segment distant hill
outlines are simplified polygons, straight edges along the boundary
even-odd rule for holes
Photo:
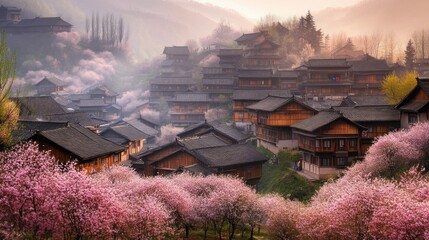
[[[353,6],[342,8],[331,8],[315,13],[315,19],[318,27],[321,27],[325,33],[344,32],[353,35],[357,35],[366,33],[381,32],[387,33],[392,32],[404,41],[411,37],[411,33],[416,30],[429,29],[428,13],[429,5],[429,1],[425,0],[365,0]]]
[[[136,51],[135,55],[141,58],[157,56],[161,54],[164,46],[169,45],[177,45],[184,44],[186,40],[193,39],[197,40],[209,34],[217,26],[220,21],[225,21],[230,23],[230,25],[236,29],[245,31],[252,28],[252,23],[250,21],[234,11],[211,5],[195,2],[191,0],[131,0],[125,1],[107,0],[0,0],[0,4],[10,6],[16,6],[22,8],[24,17],[47,16],[60,16],[67,21],[74,25],[74,30],[83,32],[85,29],[85,16],[91,16],[92,12],[98,11],[100,15],[108,13],[112,13],[118,17],[123,16],[125,23],[131,28],[130,37],[130,42],[132,49]]]

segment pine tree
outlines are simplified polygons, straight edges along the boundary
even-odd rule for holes
[[[321,29],[316,30],[316,25],[313,17],[310,12],[309,10],[305,18],[305,38],[315,51],[316,53],[320,53],[323,34],[321,30]]]
[[[405,53],[405,64],[408,69],[412,69],[414,66],[414,61],[416,53],[416,51],[411,40],[409,40],[409,41],[406,48]]]

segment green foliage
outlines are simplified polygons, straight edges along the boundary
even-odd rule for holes
[[[388,103],[394,105],[398,103],[415,87],[417,83],[416,79],[417,73],[413,71],[409,72],[406,72],[403,76],[399,76],[394,73],[387,75],[382,84],[382,89],[385,94],[387,98]]]
[[[322,184],[318,182],[310,182],[292,170],[290,168],[294,162],[300,159],[300,154],[296,151],[292,151],[288,152],[284,151],[280,151],[278,155],[278,164],[271,164],[267,162],[263,167],[263,175],[256,189],[261,193],[277,193],[286,198],[307,202],[316,192],[320,188]],[[267,149],[263,148],[258,148],[258,150],[270,157],[275,155]]]
[[[12,131],[16,127],[19,115],[19,110],[14,102],[10,101],[9,98],[11,91],[12,85],[15,77],[16,67],[16,60],[15,53],[11,54],[6,44],[6,37],[5,33],[2,33],[0,44],[0,150],[6,147],[11,143],[12,139],[11,135]]]

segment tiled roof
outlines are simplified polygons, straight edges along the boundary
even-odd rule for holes
[[[50,130],[41,131],[34,136],[40,136],[46,138],[60,147],[72,153],[77,156],[82,160],[86,160],[101,156],[119,152],[123,151],[123,147],[104,139],[90,130],[76,124],[70,124],[68,127],[61,128]]]
[[[210,167],[224,167],[236,165],[265,162],[269,159],[266,156],[259,152],[253,147],[249,145],[245,144],[237,144],[233,145],[229,145],[221,147],[194,150],[199,159]]]
[[[352,71],[356,72],[360,72],[379,71],[390,71],[391,69],[388,65],[386,61],[387,60],[363,60],[361,61],[354,61],[350,62],[352,66]]]
[[[241,131],[233,126],[229,126],[223,123],[221,123],[216,121],[208,123],[216,130],[214,131],[216,131],[235,140],[235,141],[240,142],[248,138],[250,137]]]
[[[48,115],[59,114],[65,113],[61,105],[56,102],[51,96],[42,96],[38,97],[25,97],[13,98],[12,100],[18,103],[21,109],[20,113],[20,117],[25,118],[44,117]]]
[[[348,96],[344,98],[340,105],[341,106],[387,106],[386,100],[386,96],[370,96],[356,95],[354,96]]]
[[[256,32],[254,33],[250,33],[244,34],[235,40],[237,42],[247,41],[252,40],[264,34],[261,32]]]
[[[310,118],[308,118],[293,125],[291,127],[301,130],[311,132],[320,128],[342,117],[342,115],[337,111],[327,110],[329,111],[322,111]]]
[[[350,67],[350,66],[346,60],[347,59],[309,59],[305,64],[307,67],[312,68],[346,68]]]
[[[260,43],[255,45],[254,47],[257,48],[261,47],[262,45],[268,43],[273,46],[277,48],[281,46],[280,45],[269,39],[266,39]]]
[[[37,86],[42,83],[42,82],[47,81],[55,85],[56,86],[65,86],[65,83],[61,80],[55,77],[45,77],[37,83],[34,85]]]
[[[63,121],[41,121],[23,120],[19,120],[18,123],[17,127],[12,133],[13,138],[15,143],[16,142],[24,141],[33,136],[37,131],[41,131],[55,129],[67,126],[67,122]]]
[[[104,84],[102,85],[97,85],[90,88],[89,93],[92,94],[104,94],[111,97],[118,96],[119,94],[115,92],[105,85]]]
[[[420,89],[429,95],[429,78],[425,77],[420,77],[418,78],[417,79],[417,84],[414,88],[414,89],[409,92],[401,101],[401,102],[396,105],[396,108],[400,108],[404,106],[402,105],[410,104],[410,103],[413,99],[411,98],[416,95],[419,90]],[[415,109],[416,106],[412,107]]]
[[[128,119],[130,120],[125,120],[123,121],[131,125],[136,128],[140,131],[150,136],[155,136],[159,133],[158,130],[155,129],[145,124],[139,120],[137,119]]]
[[[399,109],[404,111],[408,111],[417,112],[421,109],[427,106],[428,106],[429,100],[418,100],[416,101],[412,101],[414,102],[407,103],[401,106]]]
[[[400,121],[400,112],[396,109],[390,106],[379,107],[369,106],[364,107],[336,107],[333,109],[340,111],[347,118],[353,121],[358,122],[381,121]]]
[[[109,105],[105,103],[103,99],[83,99],[76,105],[79,107],[101,107]]]
[[[104,131],[106,132],[110,130],[120,135],[130,141],[133,141],[145,139],[149,137],[150,136],[140,131],[136,128],[131,125],[127,124],[125,124],[121,125],[113,126]]]
[[[198,149],[216,147],[228,145],[226,143],[219,138],[213,134],[207,134],[198,137],[190,138],[182,140],[180,140],[183,145],[189,150],[193,150]]]
[[[291,97],[292,95],[289,90],[281,89],[283,90],[275,89],[267,89],[263,90],[234,90],[232,99],[235,100],[261,100],[265,98],[270,95],[270,96]]]
[[[90,99],[90,95],[88,94],[71,94],[70,96],[69,94],[69,99],[72,101],[78,101],[84,99]]]
[[[269,112],[273,111],[291,101],[292,101],[292,98],[286,98],[273,96],[269,96],[264,99],[254,104],[250,105],[246,107],[247,109],[256,110],[269,111]]]
[[[84,126],[96,126],[107,123],[107,121],[95,118],[90,114],[86,112],[69,112],[71,113],[56,114],[48,116],[50,120],[55,121],[68,121],[72,123],[76,123],[81,125]]]
[[[71,27],[72,25],[59,17],[35,17],[37,18],[29,19],[23,19],[19,22],[13,25],[15,27],[26,27],[45,26],[60,26]]]
[[[190,55],[189,50],[187,46],[175,46],[171,47],[165,47],[163,53],[163,54],[170,55]]]

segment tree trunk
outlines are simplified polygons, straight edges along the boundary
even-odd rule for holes
[[[253,226],[251,227],[250,240],[253,240],[254,231],[254,227]]]
[[[235,224],[231,224],[231,228],[232,228],[229,236],[229,240],[232,240],[234,238],[235,228],[236,228]]]

